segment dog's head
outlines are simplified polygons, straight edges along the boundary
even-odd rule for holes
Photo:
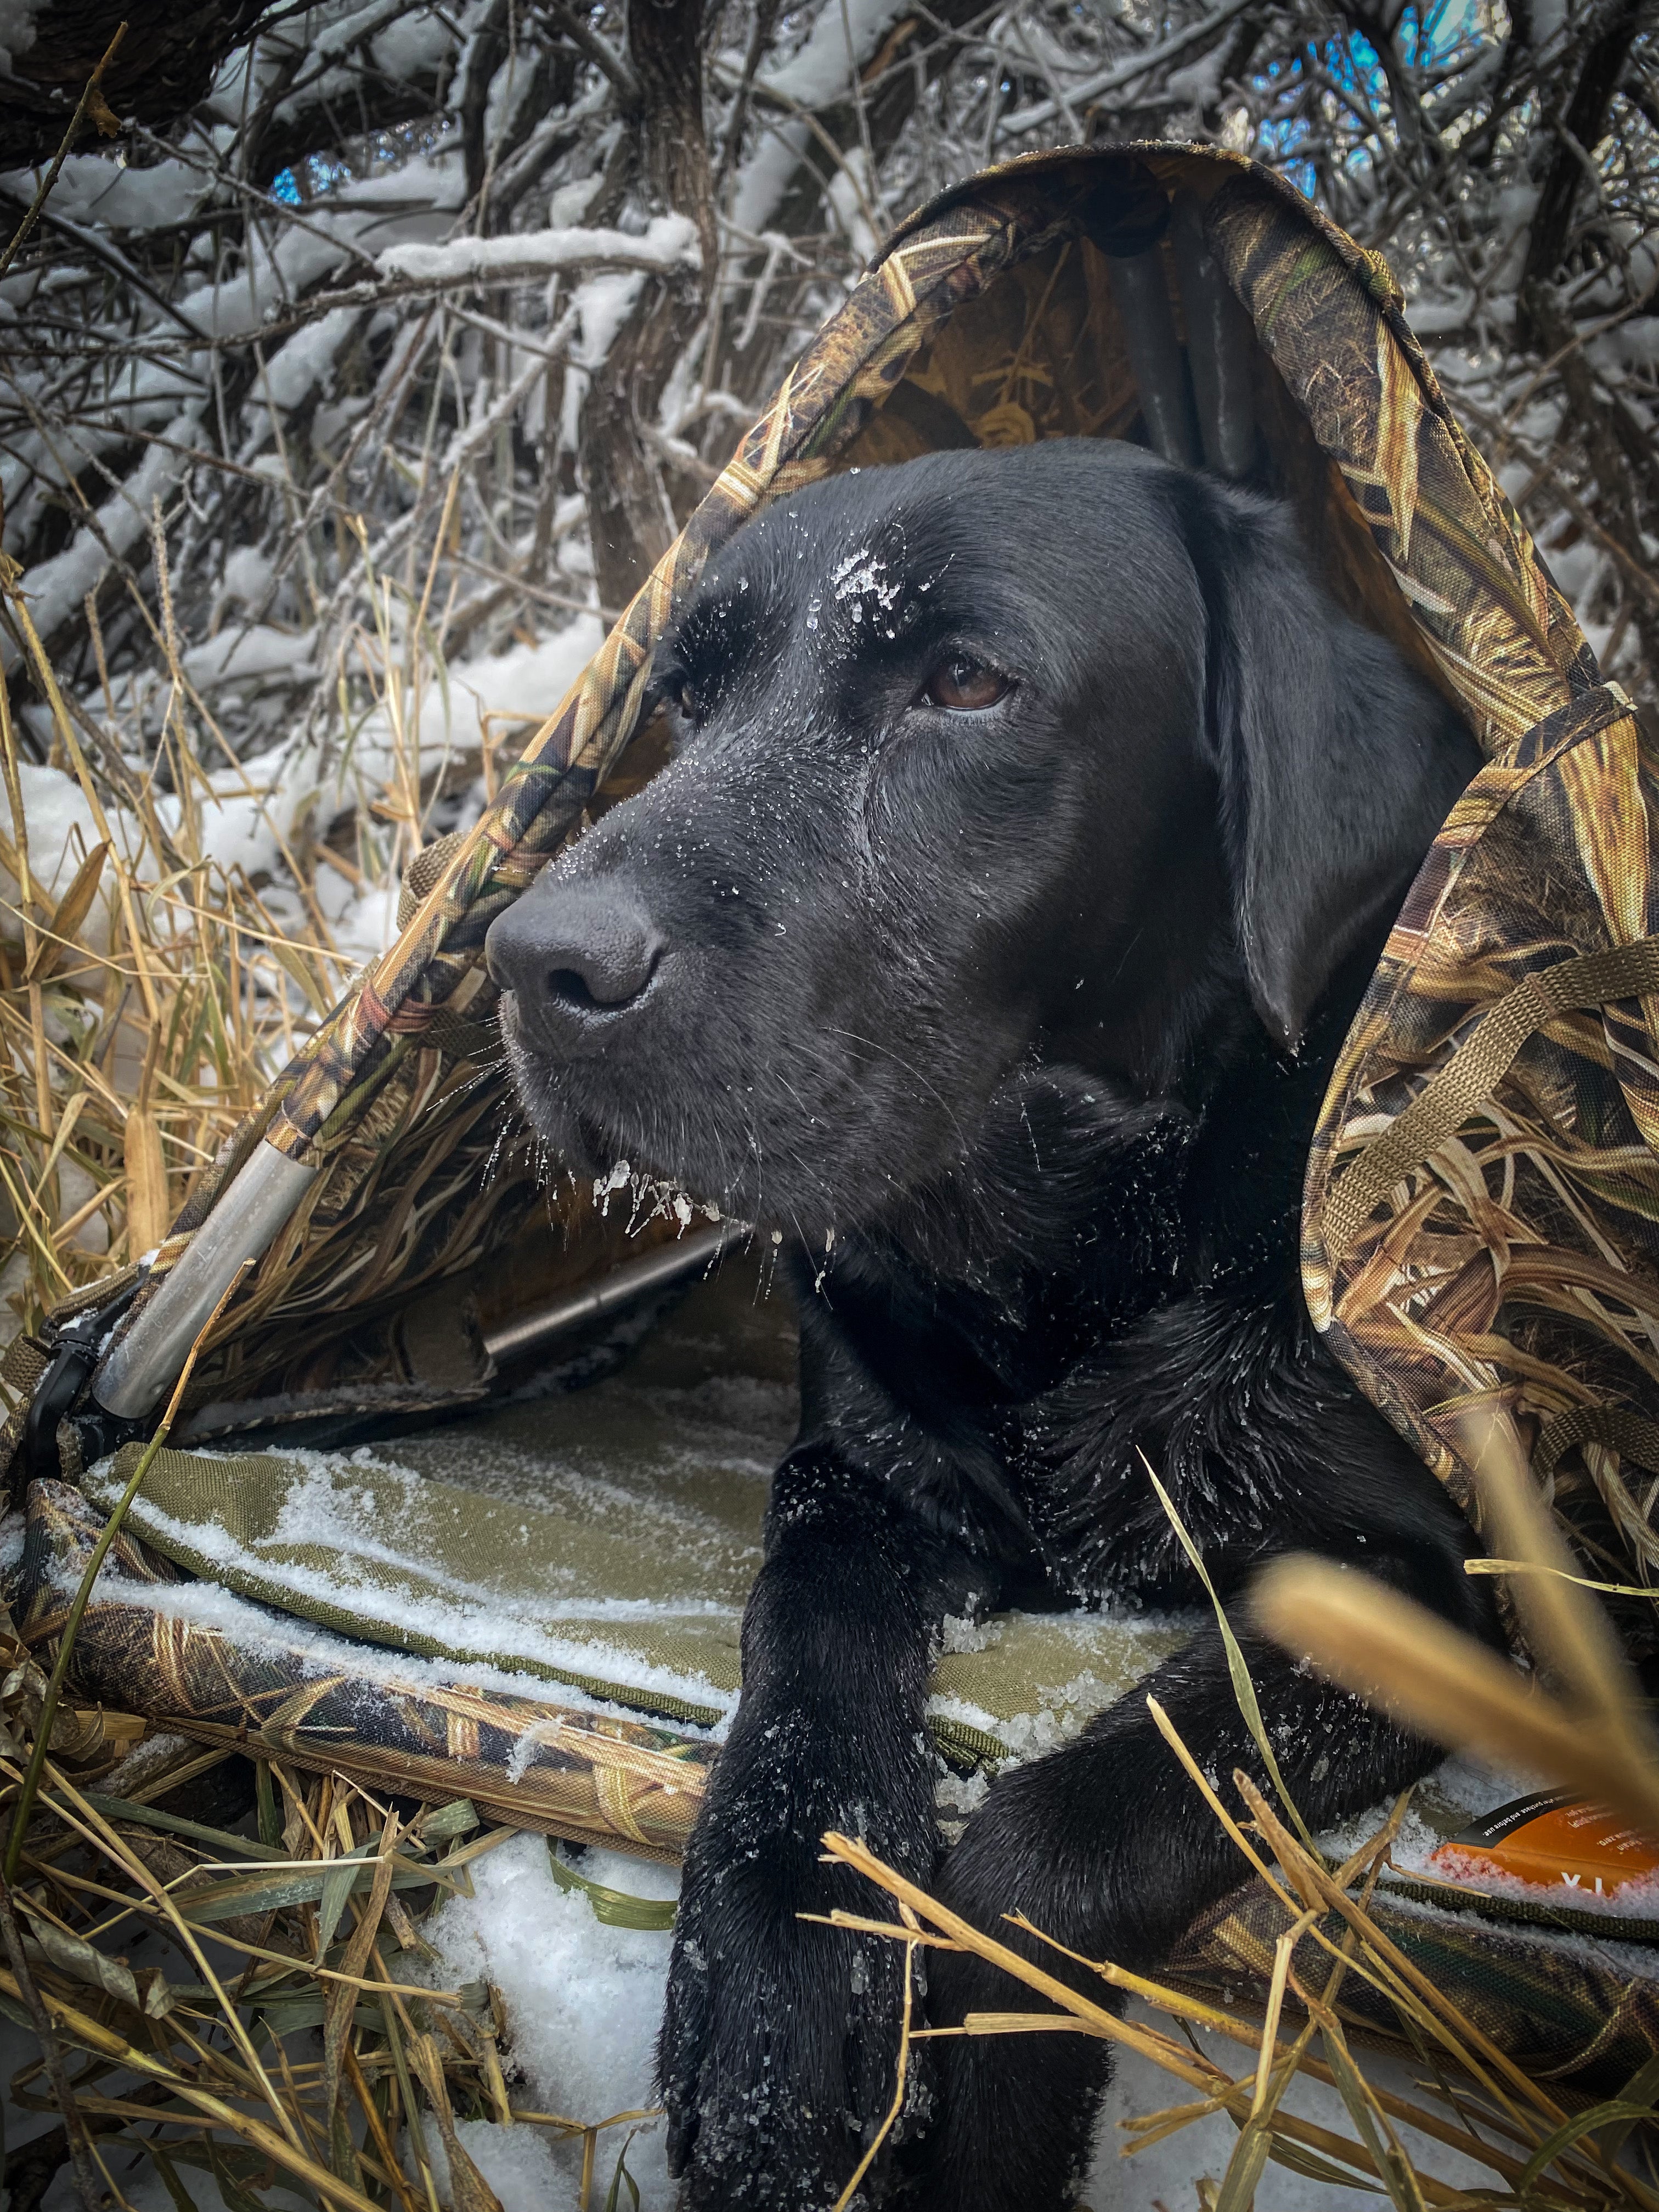
[[[672,764],[574,843],[489,933],[514,1078],[532,1121],[570,1164],[592,1172],[622,1158],[749,1217],[794,1224],[809,1237],[866,1220],[958,1157],[999,1084],[1034,1055],[1086,1068],[1144,1096],[1170,1088],[1252,1014],[1288,1048],[1344,957],[1384,924],[1478,757],[1455,716],[1388,647],[1346,620],[1310,580],[1285,513],[1122,445],[1056,441],[1012,452],[952,453],[830,479],[767,510],[713,562],[660,650],[652,679],[676,729]]]

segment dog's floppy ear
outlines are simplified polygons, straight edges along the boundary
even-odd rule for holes
[[[1293,1050],[1326,984],[1365,937],[1385,927],[1460,791],[1480,766],[1480,753],[1458,715],[1389,644],[1348,620],[1312,581],[1287,510],[1194,476],[1177,483],[1186,543],[1200,584],[1206,619],[1206,731],[1221,787],[1224,830],[1239,940],[1252,1004],[1276,1042]]]

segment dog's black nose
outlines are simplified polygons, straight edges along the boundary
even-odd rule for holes
[[[567,1050],[608,1032],[609,1024],[642,999],[665,948],[660,934],[624,888],[608,882],[579,882],[538,886],[492,923],[486,939],[486,964],[495,982],[514,994],[519,1021],[533,1042],[550,1050]]]

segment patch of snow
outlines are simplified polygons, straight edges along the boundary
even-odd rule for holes
[[[282,1589],[296,1606],[360,1604],[365,1635],[392,1630],[436,1650],[486,1654],[471,1665],[411,1658],[389,1646],[375,1656],[386,1662],[385,1680],[408,1682],[410,1665],[433,1667],[430,1684],[483,1670],[521,1697],[568,1702],[567,1674],[582,1676],[649,1698],[665,1698],[724,1713],[735,1707],[735,1695],[690,1666],[657,1664],[598,1632],[647,1623],[729,1628],[721,1642],[736,1650],[740,1609],[703,1601],[599,1600],[538,1595],[532,1613],[494,1589],[458,1586],[441,1599],[415,1583],[395,1592],[354,1581],[347,1544],[385,1572],[401,1565],[395,1543],[376,1543],[343,1515],[302,1510],[291,1500],[281,1531],[294,1544],[340,1543],[343,1555],[328,1572],[287,1560],[258,1562],[260,1579]],[[187,1550],[223,1571],[249,1571],[247,1556],[228,1533],[205,1522],[178,1523],[144,1500],[130,1517],[163,1549]],[[216,1602],[232,1593],[204,1582],[145,1586],[141,1602],[165,1614],[220,1624]],[[251,1620],[238,1614],[235,1632],[260,1628],[262,1643],[290,1626],[289,1618],[234,1598]],[[366,1646],[334,1647],[343,1664],[363,1673]],[[297,1617],[291,1624],[308,1652],[313,1636]],[[123,1584],[118,1595],[131,1603],[134,1591]]]
[[[602,173],[597,171],[592,175],[557,187],[550,195],[548,204],[548,226],[551,228],[563,228],[580,222],[596,197],[602,181]]]
[[[289,683],[311,683],[317,674],[300,641],[289,632],[267,624],[236,624],[185,652],[180,658],[185,673],[198,689],[207,690],[219,684],[252,681],[275,675]]]
[[[147,167],[123,166],[106,152],[70,155],[60,170],[51,203],[53,216],[78,222],[94,222],[108,229],[149,228],[181,221],[192,211],[205,189],[201,173],[183,161],[164,161]],[[33,196],[33,175],[29,170],[16,170],[7,179],[15,191],[26,185],[25,198]]]
[[[509,2090],[513,2104],[591,2123],[652,2105],[655,2040],[663,2004],[671,1940],[669,1933],[610,1927],[599,1921],[586,1894],[561,1887],[550,1871],[546,1839],[526,1833],[490,1852],[473,1867],[474,1897],[448,1899],[424,1924],[423,1932],[439,1954],[434,1978],[450,1985],[482,1978],[501,1990],[511,2040],[504,2061],[522,2075]],[[552,2146],[538,2130],[480,2124],[459,2138],[501,2197],[504,2212],[577,2212],[581,2162],[580,2142]],[[580,1863],[585,1879],[638,1896],[669,1899],[678,1895],[676,1869],[591,1849]],[[647,2205],[665,2207],[672,2202],[659,2122],[635,2139],[628,2165]],[[600,2138],[597,2202],[601,2202],[628,2130],[621,2128]],[[520,2135],[540,2139],[540,2154],[508,2142]]]
[[[502,2205],[503,2212],[560,2212],[574,2201],[548,2136],[532,2124],[506,2126],[487,2121],[459,2121],[455,2130],[459,2142]],[[422,2117],[428,2160],[441,2205],[449,2207],[454,2203],[447,2156],[434,2120],[428,2114]],[[411,2183],[419,2180],[415,2164],[405,2150],[404,2170]]]
[[[902,591],[902,579],[893,575],[884,559],[867,547],[844,558],[833,571],[831,579],[837,603],[853,603],[854,619],[858,618],[860,601],[872,597],[883,611],[888,611],[896,605]]]
[[[404,244],[386,248],[376,264],[381,276],[443,283],[471,279],[501,281],[556,273],[602,262],[629,270],[663,271],[696,264],[699,258],[696,226],[688,216],[669,214],[653,219],[641,237],[611,228],[564,228],[483,238],[461,238],[437,245]]]
[[[337,307],[292,335],[266,359],[259,389],[274,404],[289,412],[302,404],[319,384],[325,391],[331,387],[334,359],[359,320],[356,311]]]
[[[879,188],[872,185],[861,147],[851,149],[842,158],[842,161],[826,189],[825,198],[834,211],[854,253],[860,264],[872,260],[881,242],[880,234],[872,224],[865,209],[879,205]]]
[[[440,67],[450,52],[451,33],[441,9],[433,8],[401,9],[369,46],[375,66],[392,82],[405,82]]]
[[[812,111],[842,96],[854,71],[872,54],[881,36],[902,11],[901,0],[846,0],[846,5],[820,11],[799,49],[783,67],[761,77],[762,87],[784,101]],[[792,120],[766,131],[742,169],[732,209],[734,224],[754,234],[765,230],[770,222],[788,182],[811,138],[805,120]]]
[[[1413,300],[1407,304],[1407,315],[1413,329],[1419,337],[1458,332],[1468,325],[1475,304],[1473,295],[1466,291],[1437,301]]]
[[[270,589],[273,575],[273,565],[270,556],[256,546],[236,547],[226,556],[223,571],[222,592],[226,600],[235,599],[246,606],[252,606],[262,601]]]
[[[97,527],[79,529],[64,550],[26,571],[22,589],[37,629],[46,640],[74,614],[106,573],[111,556],[128,553],[149,529],[152,503],[181,476],[197,444],[198,423],[204,402],[187,402],[161,434],[161,441],[149,445],[128,479],[98,507]],[[11,667],[17,657],[14,647],[4,665]]]
[[[944,1619],[941,1633],[941,1650],[947,1653],[970,1653],[982,1651],[1002,1641],[1001,1626],[994,1622],[977,1623],[967,1618],[947,1614]]]
[[[566,696],[604,642],[606,627],[597,615],[580,615],[560,629],[530,644],[516,643],[498,653],[453,663],[448,671],[449,688],[467,692],[481,711],[537,722],[557,712]]]
[[[73,777],[56,769],[20,759],[16,769],[27,832],[28,869],[37,893],[53,902],[64,893],[85,857],[100,840],[85,794]],[[115,897],[112,872],[106,869],[100,891],[79,933],[80,943],[97,951],[106,949]],[[9,872],[0,866],[0,934],[14,941],[21,937],[21,923],[15,909],[20,889]],[[144,851],[144,837],[136,819],[119,809],[109,809],[105,817],[129,860]],[[15,844],[19,834],[7,808],[3,815]]]
[[[1556,1884],[1536,1883],[1495,1866],[1478,1851],[1466,1852],[1452,1849],[1439,1863],[1425,1868],[1425,1879],[1454,1882],[1460,1887],[1537,1910],[1564,1908],[1593,1917],[1659,1920],[1659,1875],[1637,1875],[1606,1890],[1598,1877],[1594,1883],[1586,1878],[1563,1875]]]
[[[500,714],[521,723],[525,738],[559,705],[604,639],[599,617],[582,615],[545,638],[450,665],[444,683],[434,673],[402,705],[401,736],[384,708],[367,715],[349,751],[324,781],[320,750],[298,741],[208,774],[212,799],[199,788],[194,797],[202,852],[224,873],[276,873],[303,816],[314,807],[317,833],[398,780],[399,764],[416,755],[421,775],[477,743],[487,715]],[[87,799],[72,775],[23,760],[18,764],[32,878],[46,898],[60,897],[99,836]],[[232,624],[184,656],[186,672],[201,688],[291,675],[301,660],[301,641],[273,626]],[[370,889],[339,910],[336,939],[345,956],[368,960],[395,939],[396,886]],[[140,878],[157,872],[158,863],[138,818],[112,803],[105,815],[128,870]],[[81,942],[95,951],[106,948],[114,890],[110,874],[80,933]],[[228,562],[227,589],[252,593],[269,577],[265,556],[250,549]],[[15,942],[21,934],[15,880],[0,866],[0,934]],[[155,804],[165,828],[177,829],[181,805],[173,794],[160,793]],[[15,838],[8,808],[0,803],[0,820]],[[31,582],[58,565],[48,562],[32,573]]]
[[[639,1714],[567,1685],[504,1666],[426,1659],[336,1637],[301,1620],[245,1600],[215,1583],[203,1581],[173,1583],[137,1583],[106,1565],[99,1577],[98,1594],[109,1601],[153,1611],[161,1617],[222,1633],[246,1650],[275,1657],[293,1656],[310,1679],[348,1674],[389,1689],[432,1694],[461,1685],[635,1722]],[[687,1734],[722,1740],[725,1721],[705,1731],[688,1721],[675,1723]],[[704,1703],[733,1705],[735,1698],[711,1691]]]
[[[0,76],[12,76],[11,61],[30,49],[37,37],[36,19],[45,0],[0,0]]]
[[[453,1984],[483,1978],[500,1989],[509,2028],[512,2102],[588,2122],[651,2105],[653,2046],[665,1989],[670,1936],[609,1928],[597,1920],[585,1895],[562,1890],[548,1870],[544,1841],[528,1834],[499,1847],[476,1864],[473,1898],[447,1899],[424,1927],[440,1955],[431,1972]],[[1224,2113],[1208,2116],[1124,2162],[1121,2120],[1186,2100],[1192,2092],[1145,2058],[1119,2053],[1081,2201],[1094,2204],[1193,2206],[1200,2178],[1220,2179],[1238,2136]],[[459,2130],[461,2142],[501,2199],[504,2212],[576,2212],[580,2146],[556,2146],[535,2130],[477,2123]],[[1378,2202],[1374,2191],[1314,2181],[1275,2167],[1271,2194],[1275,2212],[1359,2212]],[[678,1885],[672,1869],[592,1850],[580,1860],[585,1877],[640,1896],[672,1897]],[[658,2212],[673,2203],[657,2127],[635,2138],[628,2160],[645,2205]],[[1305,2080],[1291,2085],[1285,2108],[1346,2138],[1353,2130],[1336,2091]],[[1479,2189],[1489,2177],[1448,2149],[1401,2130],[1425,2171],[1455,2188]],[[1377,2084],[1421,2102],[1413,2078],[1421,2069],[1367,2053],[1364,2071]],[[1238,2069],[1237,2047],[1198,2032],[1201,2045],[1231,2072]],[[600,2139],[600,2197],[626,2130]],[[1168,2033],[1168,2018],[1134,2002],[1130,2019]],[[955,1784],[965,1811],[976,1793]]]
[[[398,935],[398,888],[394,884],[377,889],[371,888],[348,897],[340,913],[330,917],[336,948],[343,958],[366,967],[396,941]]]

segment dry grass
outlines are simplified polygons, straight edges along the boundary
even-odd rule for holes
[[[0,921],[0,1228],[9,1241],[0,1264],[0,1342],[155,1248],[228,1137],[343,992],[356,963],[335,943],[319,886],[343,878],[355,890],[385,889],[422,843],[435,778],[422,775],[420,728],[399,702],[422,683],[419,623],[406,650],[393,620],[356,641],[359,690],[392,737],[392,772],[326,838],[282,840],[275,877],[225,866],[212,845],[224,797],[262,800],[185,671],[170,623],[155,639],[167,697],[159,748],[118,726],[117,692],[106,683],[102,716],[58,683],[33,625],[22,572],[0,555],[0,623],[21,647],[23,678],[39,705],[31,735],[50,728],[46,762],[71,780],[87,817],[46,849],[26,808],[19,769],[31,757],[10,700],[0,688],[1,864],[16,888]],[[447,764],[450,778],[493,768],[512,733]],[[153,556],[165,576],[166,547],[157,529]],[[225,764],[210,782],[203,760]]]
[[[933,1900],[849,1837],[827,1835],[826,1851],[863,1874],[894,1902],[900,1923],[835,1912],[833,1922],[916,1948],[964,1949],[999,1966],[1050,2008],[969,2014],[960,2028],[913,2028],[907,1991],[898,2080],[887,2129],[898,2118],[911,2046],[931,2037],[1073,2033],[1093,2036],[1148,2060],[1186,2086],[1188,2100],[1127,2122],[1126,2158],[1219,2111],[1234,2120],[1238,2138],[1221,2179],[1200,2184],[1200,2212],[1249,2212],[1267,2163],[1346,2186],[1370,2185],[1401,2212],[1659,2212],[1659,2192],[1624,2154],[1634,2132],[1659,2127],[1659,2052],[1612,2099],[1592,2106],[1518,2066],[1381,1928],[1370,1908],[1408,1797],[1346,1864],[1332,1868],[1313,1846],[1292,1804],[1277,1810],[1245,1771],[1233,1773],[1241,1815],[1231,1812],[1154,1698],[1152,1716],[1209,1812],[1285,1913],[1264,2012],[1216,2003],[1106,1962],[1062,1955],[1171,2022],[1173,2032],[1132,2022]],[[1528,1687],[1513,1668],[1389,1589],[1310,1559],[1279,1562],[1261,1577],[1252,1607],[1260,1626],[1328,1674],[1432,1736],[1577,1790],[1659,1831],[1659,1757],[1633,1676],[1534,1493],[1511,1431],[1493,1427],[1480,1466],[1484,1522],[1497,1539],[1532,1650],[1559,1694]],[[1410,2098],[1376,2087],[1342,2027],[1337,2000],[1350,1975],[1384,1998],[1425,2071]],[[1336,2089],[1352,2126],[1346,2135],[1285,2112],[1284,2094],[1297,2075]],[[1401,2127],[1460,2154],[1492,2177],[1474,2191],[1441,2179],[1401,2141]],[[1218,1603],[1244,1717],[1269,1771],[1278,1777],[1243,1661]],[[1198,2045],[1198,2030],[1251,2054],[1237,2072]],[[1051,1941],[1018,1913],[1009,1923],[1041,1944]],[[1321,1960],[1321,1976],[1307,1972],[1308,1943]],[[836,2209],[850,2203],[862,2166]]]
[[[155,1810],[153,1801],[226,1758],[185,1745],[143,1785],[118,1798],[94,1786],[125,1733],[118,1716],[62,1715],[63,1750],[48,1760],[13,1888],[0,1904],[0,2009],[34,2025],[41,2054],[14,2079],[12,2097],[24,2110],[58,2112],[84,2207],[126,2203],[122,2182],[136,2160],[148,2160],[181,2210],[191,2201],[180,2175],[192,2168],[211,2175],[232,2212],[246,2212],[273,2185],[343,2212],[386,2205],[432,2212],[441,2197],[426,2149],[428,2130],[443,2144],[457,2212],[491,2212],[498,2202],[458,2142],[458,2118],[529,2125],[584,2139],[585,2204],[594,2190],[606,2136],[648,2116],[628,2112],[592,2123],[513,2106],[502,2067],[504,2020],[499,1995],[489,1987],[427,1988],[420,1917],[444,1898],[470,1890],[469,1866],[515,1830],[481,1825],[470,1803],[403,1809],[341,1778],[307,1778],[273,1762],[258,1767],[258,1834],[250,1837]],[[13,1646],[12,1752],[0,1756],[0,1784],[15,1808],[38,1669]],[[121,1956],[144,1933],[166,1947],[167,1966],[131,1970]]]
[[[418,1917],[450,1895],[470,1893],[469,1864],[517,1830],[482,1823],[470,1802],[401,1806],[340,1775],[304,1776],[272,1759],[257,1764],[257,1837],[154,1808],[153,1801],[235,1756],[178,1740],[140,1787],[113,1796],[93,1788],[148,1729],[137,1718],[64,1705],[76,1635],[101,1561],[171,1425],[217,1310],[201,1330],[161,1425],[83,1573],[46,1678],[0,1607],[0,1803],[8,1820],[0,1898],[0,2008],[34,2029],[40,2055],[14,2078],[10,2094],[24,2110],[57,2110],[83,2212],[127,2203],[114,2169],[148,2159],[180,2212],[193,2205],[179,2169],[205,2170],[231,2212],[252,2212],[272,2185],[340,2212],[502,2210],[455,2133],[457,2118],[535,2126],[583,2140],[580,2204],[591,2204],[602,2137],[650,2115],[635,2110],[591,2123],[511,2106],[500,2051],[506,2023],[500,1996],[486,1985],[450,1991],[409,1978],[437,1955],[419,1932]],[[121,1950],[143,1934],[161,1939],[170,1965],[134,1971]],[[612,2212],[626,2174],[624,2142],[606,2200]],[[443,2145],[445,2187],[434,2173],[428,2125]]]
[[[437,2212],[441,2193],[426,2145],[441,2143],[455,2212],[501,2212],[455,2133],[461,2120],[530,2126],[580,2144],[583,2207],[629,2203],[625,2138],[646,2112],[584,2118],[514,2106],[502,2001],[492,1988],[430,1989],[422,1919],[448,1896],[469,1893],[471,1863],[518,1831],[482,1820],[468,1800],[424,1808],[349,1781],[258,1761],[255,1833],[213,1818],[210,1800],[234,1751],[209,1753],[137,1717],[86,1707],[73,1698],[72,1642],[97,1563],[92,1563],[55,1655],[27,1650],[0,1606],[0,2011],[33,2031],[40,2048],[10,2085],[14,2104],[59,2122],[11,2154],[9,2212],[33,2212],[58,2165],[70,2164],[84,2212],[125,2204],[134,2165],[147,2161],[180,2212],[190,2212],[191,2170],[208,2176],[231,2212],[258,2212],[271,2189],[343,2212]],[[223,1144],[347,987],[355,961],[336,945],[318,889],[331,875],[370,890],[394,883],[424,839],[435,787],[496,769],[522,730],[483,728],[478,748],[424,775],[416,708],[434,653],[417,606],[384,583],[372,627],[351,636],[357,721],[376,715],[392,737],[392,770],[330,836],[283,843],[272,879],[225,867],[213,849],[214,811],[227,787],[258,797],[187,671],[168,610],[166,542],[158,523],[151,538],[163,619],[149,623],[165,698],[161,742],[120,725],[127,696],[105,678],[101,714],[59,682],[34,629],[24,574],[0,555],[0,624],[20,654],[10,687],[0,682],[0,862],[15,888],[1,921],[0,1346],[64,1301],[95,1291],[158,1243]],[[24,799],[29,763],[44,759],[77,793],[87,825],[46,844]],[[142,1745],[152,1756],[130,1785],[115,1772]],[[155,1965],[126,1962],[141,1936]],[[102,669],[98,615],[85,612]]]
[[[1233,1777],[1249,1817],[1236,1821],[1162,1716],[1159,1723],[1208,1805],[1286,1913],[1265,2014],[1213,2003],[1106,1962],[1081,1961],[1108,1987],[1168,2018],[1173,2032],[1130,2021],[943,1907],[847,1836],[826,1836],[825,1849],[891,1897],[906,1924],[836,1912],[833,1921],[916,1948],[968,1950],[998,1966],[1051,2008],[970,2014],[960,2028],[908,2029],[901,2069],[914,2043],[928,2038],[1066,2032],[1092,2036],[1150,2061],[1186,2087],[1185,2100],[1126,2122],[1126,2158],[1214,2113],[1226,2112],[1239,2135],[1220,2181],[1200,2184],[1202,2212],[1248,2212],[1267,2163],[1347,2188],[1372,2185],[1401,2212],[1484,2212],[1547,2205],[1565,2212],[1653,2212],[1659,2193],[1617,2155],[1634,2125],[1654,2124],[1659,2062],[1644,2068],[1620,2098],[1585,2111],[1582,2099],[1565,2102],[1499,2051],[1377,1925],[1368,1907],[1406,1801],[1364,1846],[1334,1870],[1302,1844],[1243,1771]],[[1341,2026],[1337,1999],[1351,1974],[1385,1996],[1425,2069],[1411,2098],[1375,2086]],[[1298,2075],[1336,2089],[1352,2126],[1346,2135],[1285,2111],[1284,2094]],[[1440,2179],[1401,2139],[1404,2127],[1485,2168],[1491,2184],[1473,2191]],[[1199,2030],[1249,2055],[1235,2071],[1197,2043]],[[1293,1961],[1305,1938],[1322,1954],[1322,1975],[1311,1978]],[[1041,1942],[1048,1941],[1022,1916],[1010,1923]]]
[[[52,712],[52,763],[74,775],[99,836],[56,902],[40,887],[40,872],[59,868],[59,854],[33,854],[20,781],[18,732],[9,710],[0,711],[12,835],[0,843],[0,860],[18,887],[14,912],[22,948],[0,947],[0,1014],[7,1049],[6,1140],[0,1166],[15,1240],[5,1283],[16,1321],[32,1329],[51,1306],[154,1248],[199,1170],[258,1097],[297,1034],[289,983],[301,963],[319,999],[331,995],[326,940],[295,946],[273,923],[254,884],[222,872],[200,843],[200,805],[183,805],[176,830],[165,827],[155,769],[140,781],[127,770],[112,729],[88,727],[58,688],[39,647],[15,574],[0,583],[31,653],[32,673]],[[184,796],[197,767],[192,746],[169,743],[161,757]],[[125,799],[118,826],[105,810],[103,790],[112,781]],[[110,918],[106,942],[84,927],[96,902]]]

